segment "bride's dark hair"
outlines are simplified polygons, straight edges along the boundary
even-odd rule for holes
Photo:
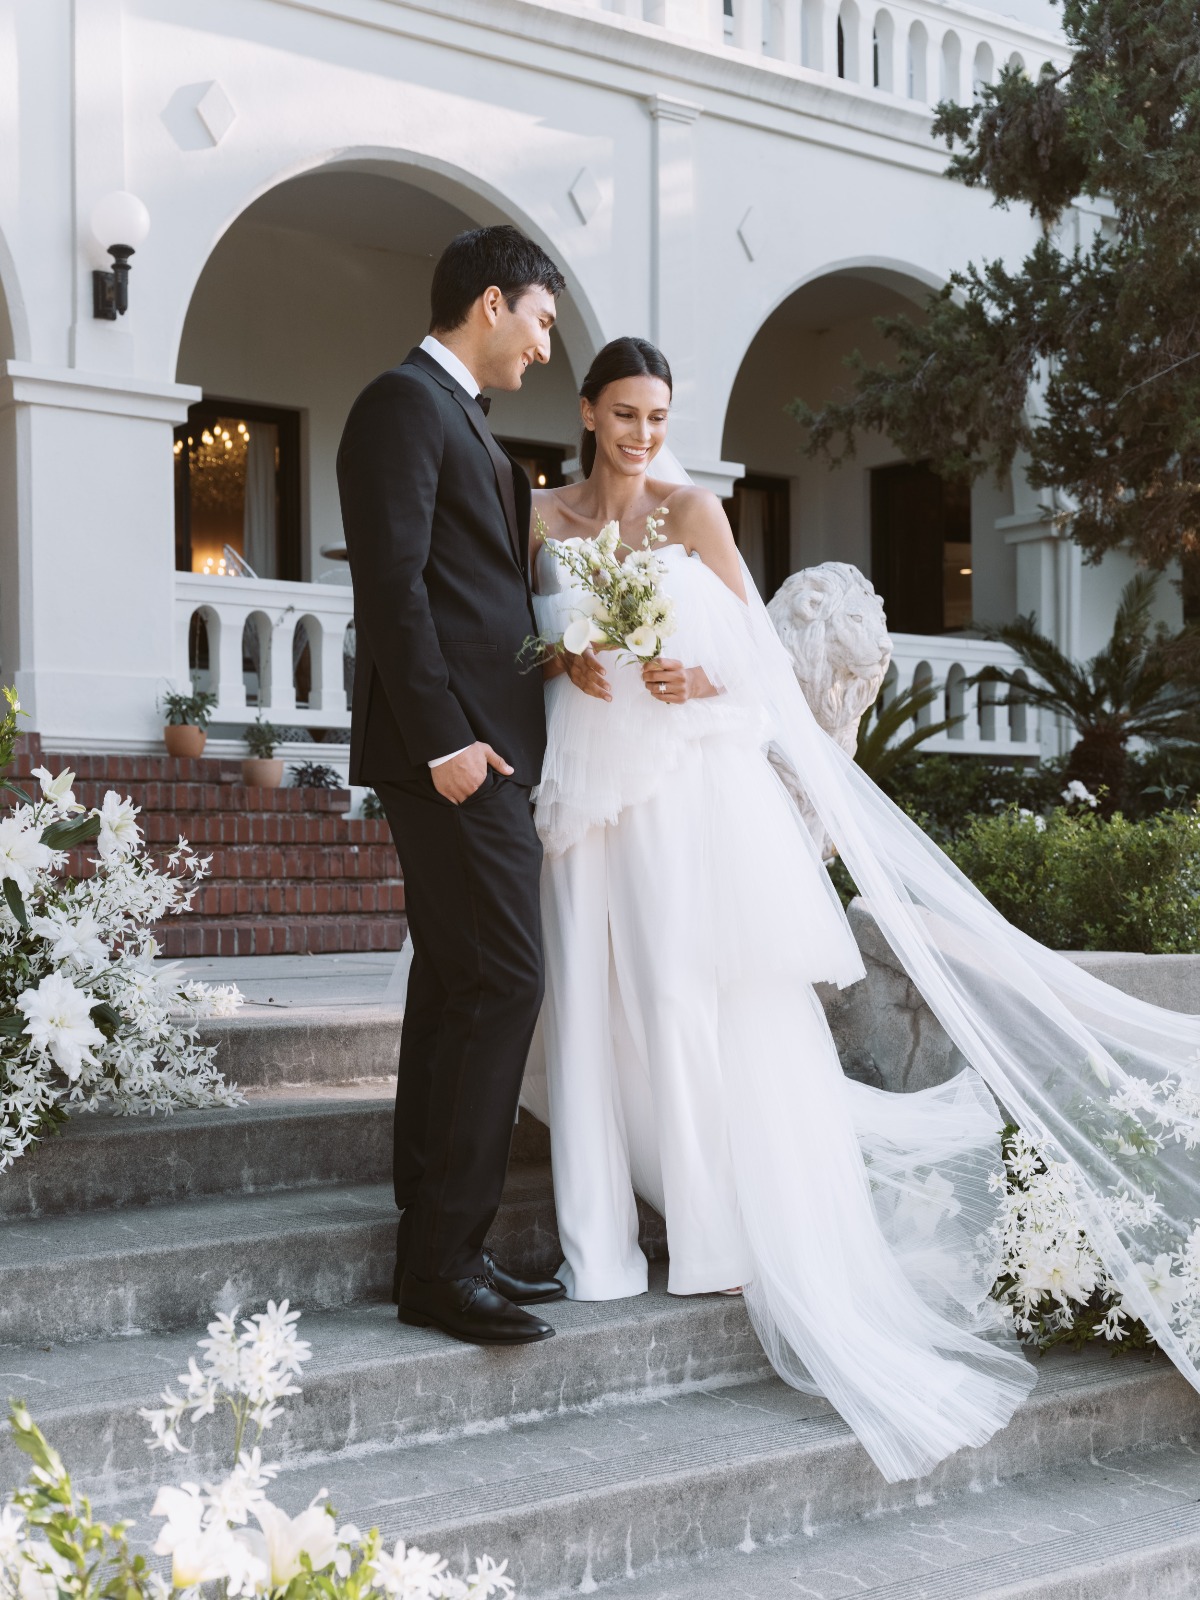
[[[664,355],[649,341],[631,336],[623,336],[608,342],[595,357],[581,385],[580,396],[593,405],[606,385],[629,377],[650,376],[661,379],[673,393],[673,383],[670,367]],[[585,428],[582,434],[579,455],[585,478],[590,476],[596,456],[595,432]]]

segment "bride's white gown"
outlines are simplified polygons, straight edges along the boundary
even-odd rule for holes
[[[704,670],[723,693],[681,705],[661,705],[645,690],[637,664],[606,654],[612,703],[584,696],[564,675],[547,684],[548,750],[536,812],[546,850],[543,897],[547,990],[543,1019],[544,1075],[535,1050],[524,1097],[551,1125],[555,1198],[569,1295],[584,1300],[627,1296],[647,1289],[647,1264],[638,1244],[635,1190],[667,1219],[670,1291],[686,1295],[741,1286],[769,1359],[788,1382],[824,1395],[839,1409],[888,1479],[922,1475],[952,1451],[987,1440],[1033,1386],[1034,1374],[987,1297],[996,1266],[984,1236],[996,1203],[988,1178],[999,1169],[1000,1110],[974,1071],[918,1095],[890,1095],[845,1079],[813,983],[853,983],[863,972],[857,948],[807,829],[766,756],[766,712],[725,662],[732,595],[699,560],[673,544],[662,551],[680,625],[667,653]],[[542,630],[560,633],[570,596],[560,591],[557,561],[543,546],[536,567]]]

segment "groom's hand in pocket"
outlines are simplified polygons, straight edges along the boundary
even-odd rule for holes
[[[484,783],[489,766],[504,775],[511,775],[514,769],[488,743],[477,741],[450,759],[430,768],[431,778],[438,793],[457,806],[472,796]]]

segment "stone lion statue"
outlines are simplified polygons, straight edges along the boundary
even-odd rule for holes
[[[887,632],[882,600],[862,573],[851,564],[827,562],[790,575],[769,603],[767,611],[792,661],[795,676],[819,725],[850,755],[854,755],[860,719],[876,699],[892,658],[892,642]],[[831,849],[792,773],[781,769],[781,775],[800,805],[824,854]]]

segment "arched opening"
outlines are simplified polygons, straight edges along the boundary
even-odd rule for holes
[[[893,63],[894,55],[894,24],[890,12],[881,9],[876,15],[873,33],[873,82],[875,87],[888,92],[894,89]]]
[[[242,636],[242,666],[246,703],[261,710],[271,706],[272,651],[272,621],[263,611],[255,611],[245,618]]]
[[[744,463],[747,470],[726,507],[756,584],[768,598],[791,572],[826,561],[850,562],[867,575],[883,598],[891,630],[921,635],[961,631],[974,616],[1001,619],[1016,610],[1016,552],[996,522],[1012,513],[1011,495],[986,474],[968,489],[939,480],[925,463],[904,463],[888,438],[871,433],[857,439],[857,454],[834,468],[802,455],[803,434],[787,408],[798,398],[814,409],[847,392],[847,358],[858,351],[869,367],[894,358],[894,348],[880,333],[875,319],[900,313],[919,318],[929,294],[938,286],[899,265],[868,264],[840,266],[797,287],[770,312],[748,345],[731,388],[722,440],[723,458]]]
[[[920,661],[914,671],[912,683],[914,690],[928,689],[932,686],[934,677],[931,664],[927,661]],[[918,727],[928,726],[933,721],[933,702],[931,701],[920,707],[915,715],[915,722]]]
[[[188,641],[188,668],[190,680],[198,691],[215,692],[219,670],[221,635],[220,615],[211,607],[199,607],[192,613],[189,624]]]
[[[940,60],[940,99],[948,101],[958,101],[960,94],[961,43],[957,34],[952,30],[948,30],[943,37]]]
[[[953,663],[947,674],[944,699],[944,717],[951,721],[951,726],[947,731],[949,739],[962,740],[965,736],[966,692],[966,672],[959,663]]]
[[[182,330],[177,369],[178,381],[199,385],[206,397],[176,434],[176,567],[187,572],[238,575],[269,581],[310,581],[329,571],[343,542],[334,463],[341,430],[354,397],[378,372],[399,361],[427,333],[430,283],[435,260],[451,238],[468,227],[509,218],[455,179],[403,163],[364,159],[321,168],[281,182],[248,206],[226,230],[198,277]],[[552,362],[529,371],[521,391],[496,396],[490,418],[494,430],[547,484],[561,480],[561,461],[574,453],[577,417],[576,380],[557,332]],[[578,308],[566,307],[561,320],[573,320],[577,357],[588,345]],[[310,641],[309,679],[318,681]]]
[[[974,58],[972,81],[973,90],[977,94],[994,80],[994,56],[990,46],[985,42],[981,42],[977,47]]]
[[[922,22],[915,21],[909,30],[907,49],[907,77],[906,94],[909,99],[926,103],[928,96],[927,61],[928,53],[928,34]]]
[[[1025,60],[1019,52],[1014,51],[1010,55],[1006,64],[1009,69],[1025,76],[1027,72]]]
[[[1008,730],[1009,739],[1013,742],[1024,743],[1028,737],[1028,721],[1027,710],[1029,702],[1020,685],[1027,685],[1029,681],[1027,674],[1023,669],[1017,669],[1013,675],[1015,682],[1009,687],[1007,696]]]
[[[838,77],[850,81],[859,82],[859,38],[860,20],[858,7],[854,0],[842,0],[838,18]]]

